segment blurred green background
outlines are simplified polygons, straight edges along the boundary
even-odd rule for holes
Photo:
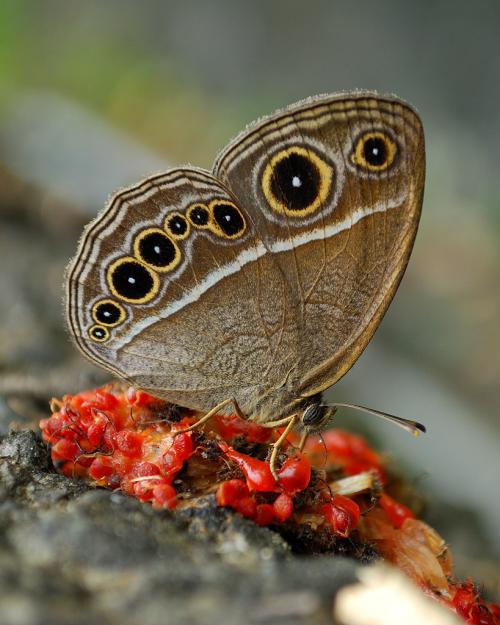
[[[0,6],[0,410],[2,429],[22,417],[35,420],[46,408],[46,396],[79,388],[106,378],[81,359],[67,339],[61,313],[61,283],[65,263],[73,253],[81,229],[117,188],[172,165],[190,163],[209,168],[218,150],[248,122],[296,100],[318,93],[363,88],[398,94],[419,109],[426,130],[428,173],[422,222],[408,272],[378,334],[353,370],[329,394],[337,400],[361,403],[426,422],[429,433],[417,441],[390,426],[343,412],[338,424],[364,431],[406,469],[413,483],[430,498],[429,518],[454,548],[460,572],[484,580],[493,593],[499,589],[500,513],[500,357],[500,5],[498,0],[448,0],[335,2],[326,0],[188,1],[1,1]]]

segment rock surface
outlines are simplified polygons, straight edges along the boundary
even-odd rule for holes
[[[151,507],[117,493],[92,488],[82,482],[74,481],[54,472],[47,449],[36,432],[25,430],[0,438],[0,621],[2,625],[100,625],[117,622],[123,625],[258,624],[317,625],[332,623],[332,606],[336,590],[355,580],[356,562],[331,555],[311,557],[294,555],[281,537],[267,528],[262,528],[230,511],[216,507],[212,497],[207,497],[197,507],[173,513],[155,511]]]

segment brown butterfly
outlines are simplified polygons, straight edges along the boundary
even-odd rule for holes
[[[381,97],[368,91],[315,97],[293,105],[249,126],[220,153],[211,172],[189,167],[170,170],[117,194],[85,231],[76,254],[67,271],[66,296],[68,324],[76,344],[88,358],[131,383],[173,403],[207,413],[203,421],[232,403],[240,416],[268,427],[287,426],[273,449],[273,472],[279,447],[291,429],[301,424],[305,434],[324,425],[340,404],[324,405],[320,394],[341,378],[351,367],[371,339],[393,297],[408,262],[420,217],[425,175],[424,135],[420,119],[411,107],[395,97]],[[374,411],[415,432],[421,425]]]

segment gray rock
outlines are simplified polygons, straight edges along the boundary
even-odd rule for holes
[[[212,496],[202,498],[192,507],[175,512],[159,511],[119,493],[93,488],[86,484],[57,474],[51,467],[48,449],[33,431],[20,431],[0,439],[0,621],[2,625],[95,625],[118,623],[122,625],[261,624],[271,623],[293,625],[332,623],[332,605],[337,589],[355,580],[355,561],[329,554],[315,557],[294,555],[283,538],[267,528],[261,528],[229,510],[217,508]]]

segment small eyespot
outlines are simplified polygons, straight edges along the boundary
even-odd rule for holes
[[[129,303],[140,304],[148,302],[158,293],[160,284],[158,275],[147,265],[136,258],[130,257],[122,257],[113,262],[107,270],[107,283],[113,295],[118,298]]]
[[[190,225],[186,218],[181,214],[176,212],[170,214],[166,217],[164,227],[168,234],[173,238],[178,240],[182,240],[188,237],[190,232]]]
[[[135,239],[133,244],[134,254],[137,259],[157,271],[161,272],[170,271],[177,266],[181,258],[181,253],[176,243],[162,230],[158,228],[148,228],[139,233]]]
[[[302,217],[312,214],[323,205],[331,189],[334,174],[333,167],[327,163],[309,147],[293,146],[282,150],[272,157],[264,169],[261,182],[264,195],[271,208],[277,212],[294,217]]]
[[[125,309],[119,304],[110,299],[104,299],[95,303],[92,309],[92,317],[97,324],[101,324],[109,327],[113,327],[118,325],[124,321],[126,317]]]
[[[188,208],[187,213],[187,217],[190,223],[194,226],[198,228],[208,228],[209,226],[210,215],[207,206],[198,203],[193,205]]]
[[[246,222],[239,208],[232,202],[225,200],[213,200],[209,206],[210,211],[213,217],[214,226],[213,230],[217,235],[229,238],[236,238],[242,235],[246,229]]]
[[[110,335],[109,330],[105,327],[99,325],[95,325],[90,328],[88,332],[90,337],[93,341],[101,343],[105,342],[109,339]]]
[[[395,159],[397,151],[396,143],[386,134],[380,131],[368,132],[362,135],[356,142],[351,158],[352,162],[359,167],[366,170],[375,172],[387,170],[393,163]]]

